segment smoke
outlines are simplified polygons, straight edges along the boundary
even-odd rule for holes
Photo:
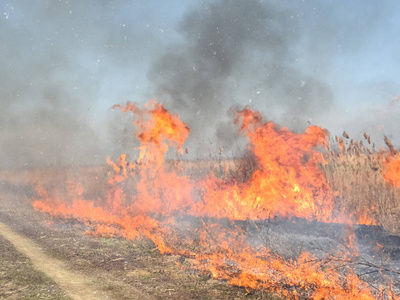
[[[62,44],[53,44],[52,35],[46,35],[47,27],[38,19],[30,19],[30,15],[24,15],[26,19],[24,24],[3,21],[4,26],[0,26],[0,33],[3,42],[0,51],[1,79],[0,99],[2,107],[0,114],[0,124],[2,135],[1,150],[2,154],[0,164],[5,167],[31,165],[38,161],[42,165],[76,163],[75,153],[84,152],[83,148],[76,149],[75,141],[79,141],[83,145],[93,133],[81,112],[89,106],[86,97],[90,99],[97,85],[89,82],[83,86],[82,82],[87,81],[81,66],[74,65],[68,52],[64,50],[68,41],[64,40]],[[32,9],[33,16],[35,8],[28,5],[27,10]],[[74,68],[80,68],[79,72],[72,72]],[[38,30],[41,34],[35,34],[33,30]],[[82,161],[85,157],[80,156],[78,161]],[[18,8],[13,8],[14,13]]]
[[[0,152],[0,168],[49,166],[56,165],[60,166],[83,164],[104,163],[107,156],[113,153],[108,129],[110,120],[103,116],[112,113],[109,109],[113,104],[126,101],[132,97],[132,91],[141,81],[134,81],[138,74],[132,74],[132,69],[140,69],[149,47],[157,45],[154,39],[144,36],[149,32],[144,24],[139,28],[129,23],[131,17],[123,15],[117,1],[41,1],[39,5],[30,1],[19,1],[0,5],[3,12],[0,19],[0,35],[2,42],[0,46],[0,129],[1,133]],[[144,40],[140,47],[132,41]]]
[[[298,2],[242,0],[199,0],[189,4],[184,0],[134,2],[112,1],[42,1],[38,4],[27,0],[0,3],[0,106],[0,167],[42,166],[103,163],[108,155],[114,156],[135,147],[134,138],[128,118],[109,110],[112,105],[128,101],[145,102],[155,97],[192,128],[188,145],[198,157],[223,148],[233,151],[242,147],[228,112],[230,108],[251,105],[265,114],[266,118],[301,132],[310,122],[334,129],[340,127],[335,120],[349,123],[340,112],[351,93],[353,99],[366,96],[355,92],[363,88],[363,83],[376,86],[366,74],[377,69],[379,82],[387,81],[389,68],[381,62],[382,58],[396,58],[398,51],[391,45],[397,42],[394,4],[381,5],[372,0],[348,2],[306,0]],[[394,80],[387,95],[398,95],[399,85]],[[369,94],[365,101],[370,103],[382,101]],[[387,63],[393,69],[393,59]]]
[[[303,131],[310,123],[326,126],[335,133],[345,125],[352,123],[348,128],[357,128],[357,132],[362,132],[369,126],[378,127],[389,116],[396,123],[396,117],[381,114],[378,121],[372,108],[364,118],[370,122],[353,122],[346,110],[357,111],[364,102],[383,109],[400,88],[398,84],[393,84],[386,100],[376,96],[366,84],[366,78],[375,78],[373,74],[378,66],[384,67],[385,62],[376,53],[387,53],[387,58],[398,54],[385,50],[393,48],[394,36],[389,35],[396,27],[392,21],[393,13],[391,5],[383,6],[373,1],[338,2],[334,1],[300,1],[288,4],[282,1],[230,0],[203,1],[185,15],[177,29],[183,39],[180,43],[171,43],[167,50],[156,58],[147,76],[153,86],[152,90],[171,110],[180,114],[192,130],[189,141],[197,150],[200,140],[212,141],[220,147],[228,148],[236,143],[236,131],[226,113],[230,107],[250,105],[263,112],[269,120],[273,120],[298,132]],[[367,83],[371,87],[376,87],[389,76],[383,69],[381,79]],[[388,32],[388,40],[383,40],[384,32]]]
[[[234,104],[254,104],[256,108],[269,112],[286,121],[285,125],[299,130],[304,129],[310,116],[329,108],[333,101],[333,95],[328,85],[315,77],[309,76],[295,67],[296,55],[295,50],[302,38],[297,19],[293,18],[295,12],[272,1],[267,2],[235,0],[229,1],[219,0],[211,2],[203,3],[195,9],[187,13],[179,27],[179,31],[184,38],[183,42],[170,47],[168,51],[156,59],[148,75],[149,81],[153,83],[160,98],[167,102],[167,106],[187,119],[194,135],[207,133],[218,137],[218,142],[226,147],[231,144],[235,129],[227,124],[226,110]],[[216,132],[207,132],[210,127]]]

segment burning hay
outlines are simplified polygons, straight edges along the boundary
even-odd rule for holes
[[[255,160],[254,170],[242,181],[230,175],[228,166],[225,176],[219,177],[212,173],[200,180],[186,174],[184,169],[177,170],[165,161],[165,155],[172,149],[182,154],[185,140],[189,134],[189,128],[177,115],[171,114],[161,105],[153,101],[143,108],[129,102],[126,106],[115,106],[125,112],[131,112],[136,130],[135,135],[141,143],[138,160],[130,163],[123,154],[116,162],[108,162],[111,167],[107,197],[89,200],[79,183],[70,182],[67,187],[70,199],[61,194],[50,194],[43,185],[37,187],[37,199],[32,203],[36,209],[58,217],[75,218],[85,223],[90,229],[91,234],[106,236],[119,236],[130,240],[144,236],[152,240],[161,253],[180,255],[191,260],[191,266],[237,286],[274,293],[290,299],[376,299],[396,299],[395,289],[386,279],[376,286],[359,276],[359,270],[393,274],[398,273],[390,266],[379,265],[360,254],[355,230],[344,226],[339,227],[343,232],[340,243],[331,238],[321,237],[316,245],[309,241],[290,236],[284,242],[289,245],[302,244],[303,249],[288,254],[273,245],[281,234],[275,225],[264,227],[259,222],[281,218],[287,223],[296,222],[305,227],[312,223],[317,226],[327,223],[379,224],[380,220],[374,218],[378,209],[370,205],[371,212],[359,208],[349,211],[337,199],[343,191],[331,184],[328,169],[332,168],[331,175],[339,171],[336,154],[327,159],[322,151],[334,153],[329,148],[327,131],[317,126],[311,126],[302,134],[296,134],[271,122],[264,122],[260,114],[247,108],[236,113],[235,122],[248,137]],[[339,137],[340,159],[357,147],[351,142],[349,146]],[[389,164],[385,177],[399,169]]]

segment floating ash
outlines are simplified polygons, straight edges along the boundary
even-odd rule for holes
[[[236,113],[234,121],[249,140],[256,164],[247,180],[240,181],[229,175],[229,168],[219,176],[212,173],[198,180],[186,174],[184,168],[174,168],[164,157],[172,149],[180,155],[184,153],[183,145],[189,134],[189,128],[178,116],[170,113],[162,105],[153,101],[143,107],[130,103],[125,106],[115,106],[123,111],[132,113],[136,137],[141,143],[138,160],[130,163],[124,154],[115,162],[108,161],[110,166],[110,176],[107,196],[96,200],[86,199],[85,194],[79,183],[70,182],[67,186],[69,198],[60,193],[56,195],[49,194],[45,187],[37,187],[38,198],[33,201],[34,208],[58,217],[79,219],[91,229],[87,233],[103,236],[118,236],[128,239],[147,237],[153,241],[161,253],[178,255],[191,259],[192,266],[217,278],[248,289],[263,290],[292,299],[398,299],[393,289],[383,278],[377,286],[359,276],[359,271],[368,268],[381,273],[384,267],[386,273],[396,274],[391,265],[380,264],[366,259],[360,254],[356,231],[350,226],[333,223],[349,219],[350,212],[337,212],[334,207],[334,194],[327,183],[320,166],[326,163],[322,154],[318,149],[324,149],[327,142],[327,131],[317,126],[310,126],[303,134],[296,134],[271,122],[264,122],[261,115],[247,107]],[[352,214],[357,223],[363,223],[362,218]],[[307,235],[307,230],[313,230],[320,233]]]

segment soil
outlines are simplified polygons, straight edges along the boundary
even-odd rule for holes
[[[70,299],[64,291],[52,280],[44,273],[35,268],[30,259],[18,252],[11,242],[7,240],[0,235],[0,252],[2,255],[0,261],[0,299],[60,299]]]
[[[24,176],[17,176],[0,176],[0,237],[2,257],[0,259],[0,299],[139,299],[277,299],[260,291],[249,292],[242,288],[230,286],[226,282],[213,279],[209,274],[201,274],[189,267],[190,261],[177,256],[161,255],[152,242],[146,240],[128,241],[117,238],[101,238],[84,234],[87,229],[84,225],[73,220],[59,220],[34,210],[30,204],[35,190],[25,181]]]
[[[14,232],[5,224],[0,222],[0,234],[11,243],[14,249],[8,248],[6,253],[14,253],[18,252],[25,256],[25,259],[29,259],[33,268],[49,277],[69,296],[74,299],[91,299],[108,298],[107,294],[102,291],[102,297],[97,296],[96,294],[103,289],[98,286],[87,277],[81,274],[68,269],[65,263],[60,260],[54,258],[43,252],[43,248],[36,243]]]
[[[242,288],[231,286],[225,282],[213,279],[209,274],[202,274],[190,267],[190,259],[179,256],[161,255],[152,242],[144,239],[129,241],[118,238],[102,238],[86,234],[89,228],[73,219],[66,220],[52,217],[34,210],[31,205],[35,192],[31,185],[33,177],[37,181],[46,180],[53,182],[67,180],[49,171],[41,172],[12,172],[0,171],[0,253],[4,253],[0,259],[0,299],[170,299],[279,299],[262,291],[247,291]],[[298,220],[273,219],[257,222],[238,222],[249,234],[250,240],[255,245],[264,244],[279,255],[290,258],[298,256],[302,248],[317,255],[319,251],[339,247],[347,229],[341,224],[328,224]],[[359,226],[353,228],[360,244],[360,256],[355,259],[353,264],[362,278],[379,288],[379,284],[389,282],[397,293],[400,290],[400,237],[386,234],[380,226]],[[103,178],[90,175],[100,180],[88,183],[92,186],[93,195],[106,185]],[[102,172],[94,169],[95,174]]]

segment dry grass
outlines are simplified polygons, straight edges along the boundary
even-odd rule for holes
[[[77,272],[88,275],[97,285],[102,286],[111,299],[133,299],[138,289],[144,294],[149,295],[157,299],[252,299],[268,300],[279,299],[262,291],[254,291],[248,292],[242,288],[230,286],[227,282],[214,279],[208,274],[202,274],[192,268],[189,258],[173,255],[162,255],[151,241],[144,239],[129,241],[118,238],[99,238],[83,234],[88,228],[83,224],[70,220],[59,220],[55,222],[45,214],[37,214],[30,205],[29,196],[31,192],[20,188],[20,186],[0,181],[0,221],[6,224],[16,232],[34,241],[53,257],[62,261],[71,269]],[[0,252],[4,256],[0,261],[0,299],[68,299],[58,287],[47,277],[33,268],[29,260],[19,254],[15,248],[0,237]],[[50,181],[49,177],[53,178],[54,184],[60,179],[54,176],[58,175],[64,178],[65,173],[52,172],[48,171],[46,180]]]
[[[17,252],[13,245],[7,240],[0,235],[0,252],[3,256],[0,260],[0,299],[42,299],[65,300],[70,299],[54,282],[43,273],[35,269],[30,260],[21,254]]]
[[[167,170],[178,170],[179,174],[188,176],[194,179],[200,179],[211,174],[218,178],[227,179],[234,179],[238,181],[245,181],[250,178],[256,167],[256,162],[253,157],[249,156],[245,158],[229,159],[194,161],[168,161]]]
[[[368,135],[364,134],[364,141],[355,142],[344,132],[343,137],[336,137],[336,142],[332,142],[332,148],[325,153],[326,165],[321,166],[325,173],[327,181],[333,191],[338,193],[335,199],[335,211],[349,213],[354,217],[362,215],[375,220],[387,231],[394,234],[400,234],[400,189],[392,186],[386,182],[382,175],[386,158],[396,153],[396,151],[388,139],[384,139],[390,151],[384,152],[377,152]],[[85,193],[85,198],[90,199],[104,198],[107,193],[108,186],[107,181],[110,168],[107,164],[99,166],[50,169],[36,169],[13,171],[0,171],[0,181],[5,181],[18,185],[33,185],[42,184],[50,191],[57,191],[63,193],[67,187],[65,183],[71,180],[81,184]],[[245,181],[249,178],[256,168],[256,162],[252,156],[247,158],[203,161],[168,161],[165,169],[177,171],[181,175],[185,175],[194,179],[198,179],[211,174],[228,180]],[[135,181],[139,176],[133,176],[125,181],[124,188],[126,194],[135,193]],[[139,164],[133,172],[138,172]]]
[[[335,197],[336,210],[344,212],[353,212],[360,215],[365,214],[374,219],[385,228],[387,232],[400,235],[400,189],[389,185],[382,176],[386,156],[395,150],[389,147],[390,151],[383,153],[376,153],[372,146],[366,147],[360,142],[355,142],[348,139],[337,138],[337,143],[342,148],[335,150],[331,149],[327,152],[325,157],[327,164],[322,167],[325,172],[327,180],[333,191],[337,191],[339,195]],[[150,247],[141,247],[138,242],[133,250],[130,242],[111,239],[99,241],[101,247],[106,248],[105,252],[110,253],[125,251],[123,256],[135,255],[135,268],[127,270],[120,260],[113,257],[113,265],[117,262],[122,264],[122,270],[115,269],[115,278],[124,277],[126,282],[130,284],[139,284],[148,287],[148,292],[161,297],[170,294],[176,295],[176,300],[182,295],[191,295],[193,299],[203,294],[205,300],[215,297],[245,299],[274,299],[272,296],[259,291],[249,296],[243,289],[231,289],[225,284],[215,281],[204,275],[194,274],[189,279],[187,273],[175,267],[176,260],[180,258],[158,256],[154,259],[155,251]],[[52,190],[66,189],[66,181],[71,180],[81,183],[86,195],[92,199],[103,197],[107,194],[109,165],[100,166],[51,169],[37,169],[14,171],[0,171],[0,182],[7,182],[19,187],[41,184]],[[256,169],[256,161],[251,157],[243,159],[237,159],[213,161],[168,161],[167,167],[193,178],[200,178],[212,172],[216,177],[246,181]],[[93,248],[89,246],[85,268],[92,259]],[[56,253],[65,249],[56,249],[53,242],[49,241],[48,247]],[[134,184],[129,184],[129,180],[138,180],[133,178],[126,181],[126,187],[134,189]],[[105,258],[101,257],[93,260],[95,266]],[[148,258],[156,260],[150,270]],[[69,257],[73,254],[60,252],[62,258]],[[116,248],[112,243],[116,242],[125,243],[123,248],[119,243]],[[143,256],[143,266],[138,267],[141,255]],[[70,253],[77,253],[72,247]],[[77,259],[82,260],[81,253]],[[365,138],[367,145],[369,137]],[[129,195],[129,190],[124,189]],[[159,288],[154,290],[154,285]]]
[[[396,152],[388,139],[384,138],[390,152],[381,151],[377,153],[368,135],[364,134],[365,141],[360,141],[356,142],[350,139],[345,131],[343,134],[344,139],[336,137],[337,145],[339,149],[335,150],[330,149],[329,153],[326,155],[327,163],[323,168],[325,172],[328,183],[333,191],[337,191],[338,195],[335,200],[336,210],[344,212],[351,212],[357,215],[365,215],[376,220],[387,231],[394,234],[400,234],[400,189],[392,186],[384,179],[382,174],[385,166],[386,158]]]
[[[321,166],[325,173],[327,181],[333,192],[337,192],[334,200],[336,214],[343,213],[350,215],[351,222],[355,222],[360,215],[365,219],[375,220],[378,225],[382,225],[385,230],[392,234],[400,235],[400,188],[390,185],[382,176],[387,157],[397,153],[389,140],[385,136],[385,142],[389,150],[377,152],[368,134],[364,133],[364,141],[353,141],[345,131],[343,137],[336,137],[332,144],[332,148],[325,154],[327,164]],[[218,178],[233,179],[240,181],[246,181],[256,169],[256,162],[252,156],[246,158],[215,161],[181,161],[169,162],[171,168],[181,170],[181,173],[196,178],[212,173]]]
[[[67,194],[68,182],[72,181],[80,184],[84,190],[86,198],[95,200],[99,197],[106,195],[108,187],[107,183],[108,179],[108,173],[110,169],[108,165],[100,165],[98,166],[87,166],[81,167],[77,166],[73,167],[47,168],[28,169],[20,170],[0,170],[0,182],[6,182],[21,187],[34,187],[38,185],[42,185],[52,194]]]

